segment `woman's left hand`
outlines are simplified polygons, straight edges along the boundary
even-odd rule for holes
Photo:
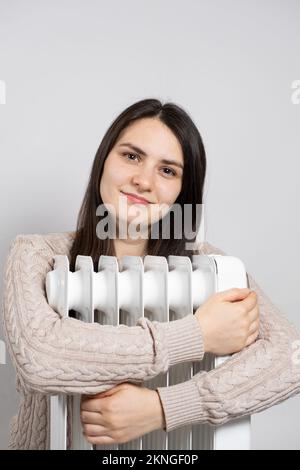
[[[86,439],[92,444],[103,445],[127,442],[157,429],[163,429],[165,425],[164,419],[164,415],[158,392],[147,388],[127,383],[122,383],[109,390],[96,395],[82,396],[81,401],[81,420],[83,428],[83,433]]]

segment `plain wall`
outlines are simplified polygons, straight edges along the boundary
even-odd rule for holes
[[[300,231],[299,216],[299,139],[300,105],[292,102],[292,83],[300,77],[300,3],[296,0],[204,0],[176,0],[78,1],[0,0],[0,79],[6,83],[6,104],[0,104],[1,208],[0,261],[1,279],[9,243],[17,234],[73,231],[96,150],[111,121],[127,106],[140,99],[152,97],[176,102],[188,111],[198,127],[206,146],[208,167],[205,196],[207,241],[242,259],[250,272],[276,305],[299,327]],[[300,395],[252,417],[252,449],[300,449]],[[15,391],[14,371],[8,359],[7,365],[0,365],[0,448],[7,447],[9,419],[17,412],[18,397]]]

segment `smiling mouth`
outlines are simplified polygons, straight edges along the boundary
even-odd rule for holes
[[[145,204],[143,205],[151,204],[151,202],[147,200],[134,195],[129,193],[121,192],[124,195],[131,201],[140,204]]]

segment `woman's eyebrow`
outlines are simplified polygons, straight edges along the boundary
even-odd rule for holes
[[[124,146],[131,148],[131,149],[140,154],[147,157],[147,153],[135,145],[131,144],[133,143],[126,142],[128,143],[121,143],[119,146],[119,147]],[[162,163],[167,164],[171,164],[180,168],[183,170],[183,166],[179,161],[163,158],[161,160]]]

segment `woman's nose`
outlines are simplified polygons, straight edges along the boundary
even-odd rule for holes
[[[151,171],[149,170],[139,170],[138,172],[134,174],[133,179],[132,179],[134,184],[140,186],[138,187],[147,188],[151,188],[153,184],[153,175]]]

